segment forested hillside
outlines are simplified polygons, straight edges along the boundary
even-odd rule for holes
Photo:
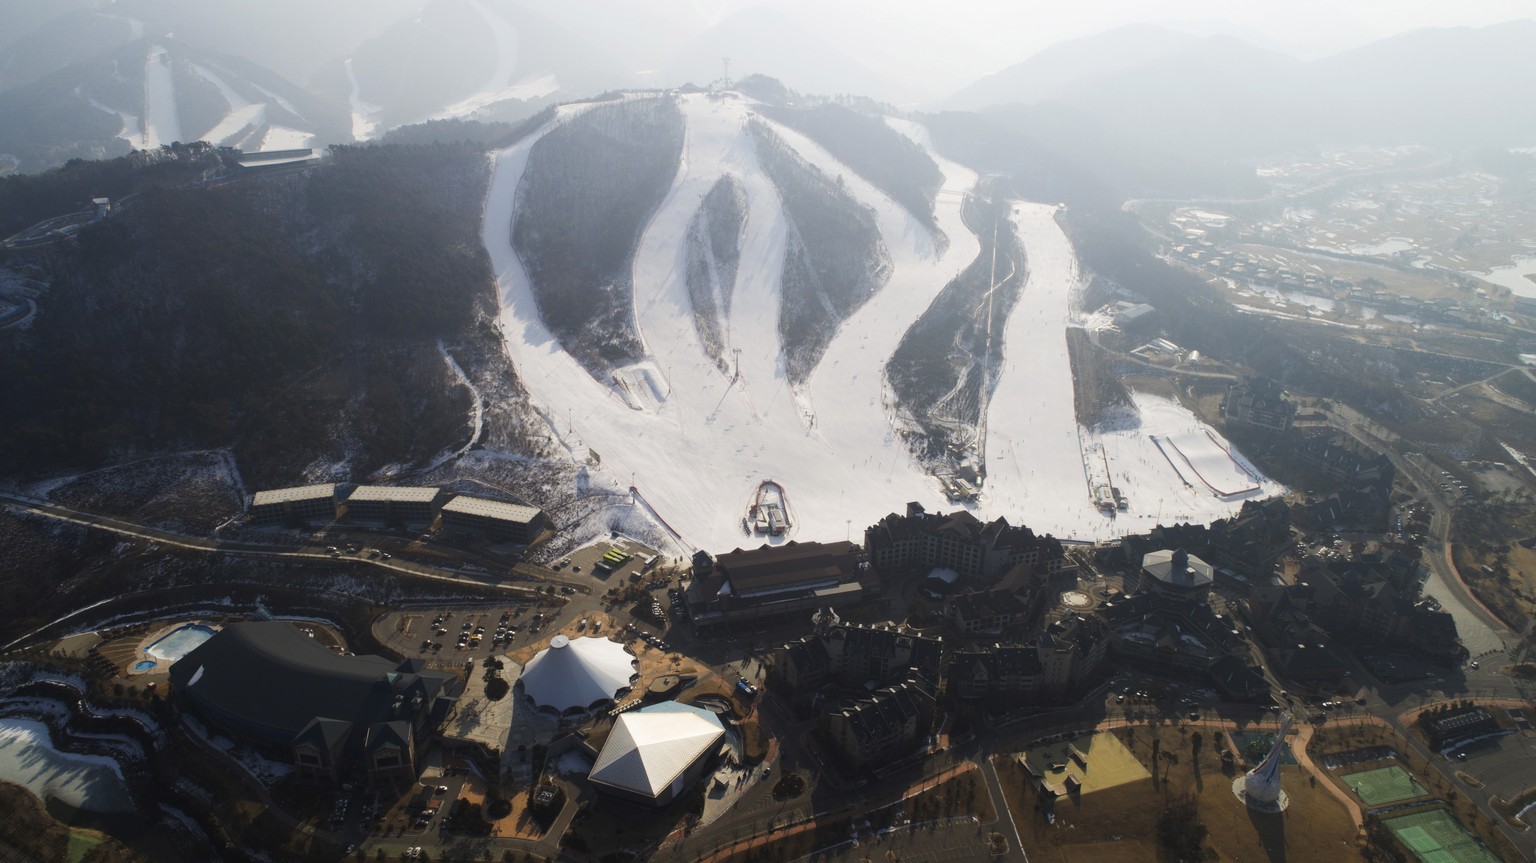
[[[881,117],[833,103],[804,108],[765,104],[759,108],[760,113],[810,137],[841,161],[904,207],[935,236],[936,245],[941,250],[947,246],[947,239],[938,228],[934,218],[935,197],[943,182],[942,172],[925,151],[911,140],[893,129]]]
[[[93,197],[106,197],[115,201],[148,189],[194,184],[219,172],[224,166],[219,152],[210,145],[200,144],[174,145],[151,151],[136,151],[114,159],[97,161],[75,160],[57,169],[40,174],[18,174],[0,178],[0,237],[8,237],[37,222],[66,213],[88,209]]]
[[[752,121],[759,161],[779,191],[790,228],[782,279],[782,304],[779,327],[790,382],[803,383],[815,368],[838,326],[883,286],[890,274],[890,260],[871,212],[848,195],[841,186],[796,155],[766,124]]]
[[[739,181],[728,175],[716,182],[704,199],[689,229],[688,237],[686,278],[693,309],[695,325],[704,348],[721,368],[725,369],[723,323],[729,316],[740,256],[740,236],[746,217],[746,196]]]
[[[681,154],[684,128],[683,116],[672,100],[660,97],[629,100],[595,107],[555,128],[532,147],[518,195],[519,204],[512,228],[512,242],[526,269],[544,322],[572,355],[597,378],[607,380],[610,369],[639,359],[643,353],[633,317],[632,258],[642,230],[671,187]]]
[[[38,301],[41,312],[31,328],[0,339],[7,374],[0,381],[6,419],[0,426],[0,471],[33,475],[156,451],[232,445],[252,484],[283,483],[333,470],[362,476],[384,464],[421,460],[463,442],[468,399],[436,352],[436,339],[496,341],[496,332],[484,324],[493,308],[489,266],[478,238],[478,208],[488,176],[483,151],[473,145],[338,147],[326,166],[305,173],[241,180],[216,188],[149,188],[113,217],[84,230],[77,240],[12,254],[9,264],[50,285]],[[53,193],[58,207],[69,202],[87,166],[73,166],[40,178],[16,178],[4,217]],[[165,167],[128,160],[101,175],[132,187]]]
[[[1025,280],[1025,255],[1008,223],[1008,201],[972,197],[965,216],[982,243],[978,257],[940,292],[931,305],[908,329],[885,370],[901,408],[925,431],[919,456],[930,457],[942,454],[949,444],[967,441],[978,420],[988,360],[995,372],[1004,357],[1003,331]],[[988,352],[988,321],[995,350]]]

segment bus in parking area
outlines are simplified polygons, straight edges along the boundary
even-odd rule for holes
[[[634,557],[632,555],[621,551],[617,549],[613,549],[609,551],[597,562],[596,567],[602,570],[611,572],[621,567]]]

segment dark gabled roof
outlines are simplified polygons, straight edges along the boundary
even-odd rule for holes
[[[818,637],[811,636],[793,643],[787,647],[787,653],[795,668],[802,674],[818,672],[827,669],[830,665],[830,658],[824,642]]]
[[[755,550],[734,550],[716,558],[717,570],[722,572],[737,595],[820,581],[847,581],[857,577],[859,545],[845,541],[827,543],[812,542],[800,543],[792,541],[780,546],[765,545]]]
[[[854,736],[867,740],[876,739],[888,735],[904,725],[907,719],[921,715],[925,701],[930,709],[935,699],[933,686],[919,675],[912,675],[909,679],[896,685],[876,690],[867,697],[842,711]]]
[[[316,716],[294,739],[294,744],[311,743],[322,751],[334,755],[338,754],[348,737],[352,727],[350,722]]]
[[[1011,645],[995,645],[989,648],[963,650],[954,654],[950,670],[951,679],[975,678],[980,673],[990,680],[998,680],[1008,677],[1030,677],[1040,674],[1043,669],[1035,646],[1009,644]]]
[[[1029,605],[1012,591],[995,589],[986,591],[969,591],[959,595],[950,600],[951,608],[965,620],[975,620],[1005,614],[1025,614],[1029,609]]]
[[[900,630],[886,626],[868,626],[856,624],[844,624],[832,629],[827,635],[844,640],[843,654],[847,656],[880,657],[894,660],[902,650],[908,651],[906,667],[917,669],[927,677],[936,676],[942,659],[943,643],[942,638],[928,637],[915,632]]]
[[[416,709],[430,709],[455,676],[438,672],[401,673],[394,663],[376,656],[340,656],[284,622],[266,621],[231,624],[174,664],[168,673],[173,687],[216,718],[268,743],[287,745],[317,717],[364,725],[396,718],[395,702],[402,701],[400,713],[407,717]],[[416,696],[422,697],[422,705],[412,704]]]
[[[369,728],[365,748],[370,753],[386,746],[394,746],[407,750],[411,744],[411,727],[409,723],[403,720],[393,720],[376,723]]]
[[[1214,684],[1226,695],[1236,697],[1248,697],[1267,691],[1268,685],[1266,680],[1258,671],[1235,656],[1227,655],[1216,661],[1209,670],[1209,674]]]
[[[930,526],[929,532],[936,535],[946,535],[963,542],[972,542],[982,537],[984,533],[984,524],[968,511],[962,509],[945,516],[936,516],[940,521]]]

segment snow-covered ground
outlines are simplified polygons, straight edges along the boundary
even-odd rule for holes
[[[352,135],[356,141],[366,141],[377,133],[379,124],[378,117],[381,107],[365,102],[361,97],[361,88],[353,69],[352,59],[348,58],[344,63],[350,84],[349,101],[352,123]]]
[[[252,103],[245,99],[214,72],[198,64],[192,64],[191,68],[197,75],[215,86],[228,105],[228,113],[211,129],[201,135],[198,139],[222,146],[241,133],[265,121],[266,103]]]
[[[1468,273],[1475,277],[1507,288],[1518,297],[1536,297],[1536,283],[1527,277],[1536,275],[1536,257],[1523,257],[1516,259],[1512,265],[1495,268],[1485,273]]]
[[[259,148],[262,151],[276,151],[296,149],[313,148],[316,143],[316,135],[307,131],[274,125],[269,127],[264,135]]]
[[[464,386],[469,390],[473,401],[469,418],[470,434],[468,441],[459,450],[446,452],[423,470],[430,471],[435,469],[451,459],[463,456],[480,440],[484,429],[484,413],[485,403],[483,395],[468,377],[442,341],[438,339],[437,348],[451,374]]]
[[[145,101],[144,146],[150,149],[183,140],[176,101],[171,57],[163,47],[157,45],[150,47],[145,66]]]
[[[121,127],[116,136],[136,149],[143,149],[145,145],[145,136],[139,118],[135,115],[117,110],[93,98],[88,98],[89,102],[94,108],[116,116],[120,119]]]
[[[1056,219],[1055,205],[1018,203],[1012,220],[1027,257],[1028,280],[1005,328],[1005,359],[992,399],[988,420],[984,512],[1068,539],[1107,539],[1174,521],[1204,522],[1231,515],[1244,500],[1278,493],[1282,488],[1265,480],[1238,454],[1228,457],[1229,444],[1174,400],[1133,392],[1139,422],[1136,428],[1085,430],[1074,420],[1072,377],[1065,330],[1073,323],[1081,283],[1075,253]],[[1106,476],[1130,501],[1129,510],[1110,516],[1097,508],[1091,494],[1095,478],[1101,483]],[[1220,498],[1196,474],[1195,467],[1213,485],[1230,494]],[[1168,448],[1166,458],[1156,441],[1177,442]]]
[[[0,718],[0,780],[22,785],[40,799],[55,798],[71,806],[102,813],[132,812],[133,804],[117,762],[108,757],[64,752],[54,748],[46,724],[28,719]]]
[[[658,517],[688,544],[717,551],[765,541],[743,531],[746,508],[762,480],[776,480],[792,502],[796,524],[785,538],[837,540],[916,500],[933,510],[953,508],[894,432],[883,367],[905,332],[948,281],[975,258],[980,244],[960,219],[963,196],[976,183],[976,173],[937,156],[916,124],[891,123],[930,151],[946,176],[935,217],[951,243],[941,254],[931,234],[906,211],[806,137],[776,124],[775,130],[798,154],[830,176],[842,176],[847,192],[874,213],[894,269],[887,285],[842,325],[804,389],[795,392],[784,372],[778,328],[781,272],[789,227],[772,183],[760,168],[746,124],[753,112],[750,101],[696,94],[681,98],[687,124],[683,158],[670,192],[641,236],[634,263],[635,319],[650,357],[620,374],[626,386],[593,379],[560,345],[540,319],[525,270],[508,241],[517,188],[533,145],[577,106],[497,156],[482,230],[502,296],[501,326],[511,359],[573,459],[601,456],[588,481],[593,490],[637,488]],[[1008,323],[1006,363],[992,403],[987,454],[991,472],[977,515],[998,516],[1070,539],[1108,538],[1160,520],[1216,518],[1236,510],[1243,495],[1219,499],[1196,478],[1188,488],[1150,437],[1175,438],[1183,458],[1225,491],[1256,484],[1188,412],[1169,400],[1138,396],[1140,429],[1093,435],[1076,426],[1065,333],[1078,283],[1075,256],[1049,205],[1021,203],[1014,218],[1029,258],[1030,280]],[[739,358],[740,378],[719,371],[698,340],[685,278],[688,228],[705,194],[726,173],[740,180],[748,201],[735,296],[725,328],[725,355]],[[1084,459],[1095,443],[1095,456],[1133,503],[1115,522],[1094,508]],[[1250,494],[1273,492],[1271,483]]]

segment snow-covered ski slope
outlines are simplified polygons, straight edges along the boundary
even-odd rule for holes
[[[800,156],[830,176],[842,176],[848,193],[872,210],[894,267],[888,283],[841,326],[811,378],[799,390],[787,382],[778,330],[781,274],[789,226],[772,182],[759,166],[747,122],[755,115],[750,99],[691,93],[680,98],[687,125],[683,156],[671,190],[643,232],[634,259],[635,316],[648,358],[605,381],[594,380],[560,345],[540,319],[527,274],[509,242],[516,195],[531,149],[544,134],[588,105],[566,106],[552,122],[496,156],[482,233],[499,283],[506,346],[533,398],[575,458],[599,457],[591,482],[622,490],[633,485],[686,543],[716,551],[774,541],[842,538],[915,500],[932,510],[953,508],[894,432],[883,367],[904,333],[948,282],[979,253],[979,242],[960,220],[963,197],[977,182],[977,174],[934,153],[921,126],[893,120],[890,125],[928,149],[946,177],[934,215],[951,242],[941,255],[931,234],[905,210],[809,139],[788,128],[769,123]],[[1114,523],[1093,507],[1083,462],[1090,435],[1075,424],[1065,335],[1076,281],[1075,255],[1047,205],[1020,204],[1015,219],[1030,260],[1031,278],[1007,328],[1008,362],[993,402],[988,454],[994,465],[977,515],[998,516],[1064,537],[1089,539],[1123,535],[1134,520],[1156,516],[1136,495],[1170,501],[1163,519],[1217,517],[1234,511],[1241,499],[1218,500],[1206,490],[1171,499],[1183,487],[1168,469],[1136,461],[1150,442],[1131,434],[1103,439],[1112,477],[1138,505]],[[718,369],[698,339],[686,281],[687,231],[709,189],[727,173],[740,182],[748,200],[734,300],[723,329],[731,372]],[[794,525],[783,538],[749,537],[742,527],[747,508],[763,480],[776,480],[795,501]],[[1196,421],[1172,402],[1153,400],[1142,406],[1151,433],[1181,433],[1180,444],[1208,440]]]
[[[150,149],[182,140],[182,136],[176,100],[171,57],[162,46],[151,46],[146,60],[144,72],[145,93],[144,116],[144,146]]]

